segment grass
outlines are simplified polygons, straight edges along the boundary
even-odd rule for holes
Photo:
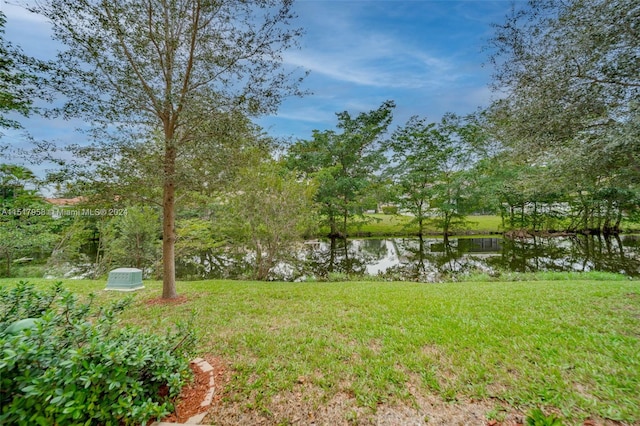
[[[296,389],[301,381],[316,390],[317,404],[322,404],[340,391],[353,397],[360,406],[375,408],[382,403],[411,403],[410,384],[425,394],[435,394],[448,401],[483,399],[526,412],[535,407],[551,408],[573,423],[593,416],[634,423],[640,421],[640,283],[618,276],[598,274],[573,275],[551,274],[534,280],[505,282],[484,281],[437,284],[366,282],[306,283],[277,283],[222,281],[179,282],[179,293],[186,295],[189,302],[175,306],[149,306],[144,301],[160,295],[161,282],[145,282],[146,288],[135,294],[135,305],[122,320],[149,328],[162,328],[172,321],[195,315],[202,338],[201,352],[211,352],[228,360],[235,371],[228,390],[232,400],[245,408],[267,411],[272,397]],[[121,293],[103,292],[105,281],[65,281],[67,287],[80,294],[98,292],[103,301],[124,297]],[[16,280],[0,280],[2,286]],[[30,280],[44,286],[46,280]],[[485,413],[494,417],[500,413]]]
[[[365,214],[365,223],[355,224],[348,226],[348,234],[351,236],[402,236],[416,234],[418,228],[414,225],[409,225],[413,217],[402,215],[372,214]],[[467,217],[467,222],[463,228],[453,230],[458,233],[489,234],[500,232],[502,224],[500,216],[490,216],[471,216]],[[441,234],[442,230],[435,227],[431,224],[428,224],[425,231],[429,234]],[[329,232],[328,228],[319,230],[321,235],[325,235]]]

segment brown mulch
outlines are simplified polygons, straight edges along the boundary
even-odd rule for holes
[[[190,367],[194,375],[194,380],[189,384],[183,388],[175,403],[175,412],[161,420],[165,422],[184,423],[191,417],[197,414],[205,412],[209,410],[210,406],[202,407],[200,405],[209,389],[209,373],[203,373],[195,364],[191,364]],[[213,368],[216,392],[214,393],[213,404],[221,398],[221,391],[226,373],[226,369],[224,364],[220,358],[209,356],[202,356]]]

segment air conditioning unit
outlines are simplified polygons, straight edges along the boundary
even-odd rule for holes
[[[124,291],[133,291],[144,288],[142,281],[142,270],[135,268],[118,268],[110,271],[108,278],[107,285],[105,290]]]

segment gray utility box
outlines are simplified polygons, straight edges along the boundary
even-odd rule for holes
[[[120,268],[112,270],[109,274],[106,290],[125,291],[133,291],[144,288],[142,281],[142,272],[140,269],[132,268]]]

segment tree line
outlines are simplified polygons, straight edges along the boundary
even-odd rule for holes
[[[638,218],[640,60],[638,55],[640,8],[631,0],[532,1],[520,4],[496,28],[489,47],[495,71],[493,84],[501,96],[487,108],[465,117],[447,113],[440,121],[417,116],[392,129],[394,102],[390,100],[365,113],[338,112],[335,129],[314,131],[310,138],[283,147],[252,123],[251,117],[274,110],[285,96],[300,95],[301,76],[284,71],[280,54],[295,44],[303,30],[290,27],[294,17],[291,1],[221,2],[174,0],[160,4],[131,1],[104,2],[51,0],[40,2],[33,10],[52,21],[55,37],[68,48],[53,62],[44,63],[28,58],[3,40],[2,92],[0,112],[32,113],[33,100],[53,92],[69,101],[48,111],[48,115],[86,117],[92,124],[95,144],[70,147],[77,162],[69,162],[49,177],[63,195],[81,195],[95,204],[133,206],[136,213],[126,218],[81,219],[93,223],[79,226],[74,235],[113,235],[111,246],[97,249],[116,257],[119,238],[160,223],[161,229],[148,229],[155,257],[162,259],[163,297],[175,297],[175,259],[211,247],[224,247],[250,259],[250,277],[264,279],[289,250],[287,244],[325,228],[332,237],[346,237],[348,224],[369,219],[364,213],[388,204],[410,215],[421,236],[427,224],[435,224],[446,236],[462,226],[469,215],[482,212],[502,215],[504,229],[551,230],[593,233],[616,233]],[[27,226],[25,218],[2,217],[6,229]],[[17,125],[14,120],[3,119],[2,126]],[[230,268],[212,254],[210,261]],[[17,198],[4,197],[6,204]]]

